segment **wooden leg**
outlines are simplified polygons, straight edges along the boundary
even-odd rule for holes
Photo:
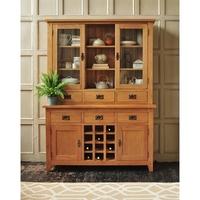
[[[153,163],[150,163],[148,166],[148,168],[149,172],[153,172]]]
[[[51,171],[51,170],[53,166],[52,167],[51,163],[46,163],[46,169],[48,172]]]

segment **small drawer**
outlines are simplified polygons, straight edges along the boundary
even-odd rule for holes
[[[82,92],[72,91],[67,91],[67,95],[66,93],[64,100],[64,103],[69,104],[83,103],[82,102]]]
[[[88,91],[84,93],[84,102],[87,103],[93,103],[91,102],[100,103],[113,103],[114,101],[114,92],[112,91],[100,91],[98,92],[94,91],[96,92],[90,91]]]
[[[84,113],[84,122],[87,123],[100,123],[98,122],[102,123],[100,122],[106,123],[104,122],[109,123],[114,123],[115,119],[115,114],[113,113],[102,113],[98,112],[100,113],[96,112],[94,113],[90,112],[86,112],[88,113]]]
[[[69,111],[71,112],[65,111],[67,112],[52,112],[51,115],[51,122],[53,123],[74,122],[81,122],[81,112],[75,112]]]
[[[128,91],[120,91],[118,92],[117,93],[117,102],[120,103],[131,103],[135,102],[139,103],[143,103],[147,102],[147,92],[137,91],[138,92]]]
[[[134,112],[120,113],[119,114],[118,112],[117,117],[118,122],[135,122],[146,123],[148,120],[148,113],[144,112],[136,112],[132,111]]]

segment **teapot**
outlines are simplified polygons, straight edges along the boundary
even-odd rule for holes
[[[107,60],[107,56],[104,54],[97,54],[95,57],[95,59],[96,63],[100,64],[104,64]]]

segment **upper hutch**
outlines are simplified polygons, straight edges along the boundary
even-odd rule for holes
[[[153,171],[153,109],[154,109],[152,93],[153,89],[152,71],[153,55],[153,26],[154,20],[47,20],[48,24],[48,71],[57,71],[61,78],[67,82],[65,99],[60,105],[50,106],[45,106],[46,110],[47,169],[50,170],[52,166],[57,165],[148,165],[149,171]]]

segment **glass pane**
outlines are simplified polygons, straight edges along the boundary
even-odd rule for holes
[[[114,86],[115,80],[114,81],[115,75],[115,25],[113,24],[89,24],[87,25],[86,26],[86,35],[85,39],[86,43],[86,51],[85,68],[86,72],[85,74],[86,78],[85,81],[85,85],[86,89],[112,89],[116,86]]]
[[[57,64],[58,72],[62,79],[64,79],[67,83],[71,85],[75,85],[80,83],[80,30],[78,29],[59,29],[58,32],[58,45]]]
[[[143,34],[142,29],[121,29],[120,36],[120,84],[136,85],[140,85],[143,84],[143,64],[144,66],[143,59]]]

